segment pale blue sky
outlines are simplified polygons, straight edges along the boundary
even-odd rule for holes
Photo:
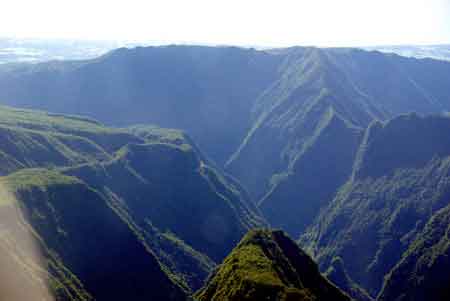
[[[307,45],[330,46],[365,46],[387,44],[425,44],[450,43],[450,0],[256,0],[229,0],[225,1],[203,0],[126,0],[41,0],[37,1],[23,0],[12,0],[3,2],[0,14],[0,36],[21,37],[120,40],[144,41],[158,43],[194,43],[272,46]]]

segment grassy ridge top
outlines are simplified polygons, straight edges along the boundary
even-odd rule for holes
[[[90,118],[49,113],[40,111],[13,108],[0,105],[0,142],[0,175],[7,175],[20,169],[27,168],[56,168],[96,162],[108,161],[115,157],[117,152],[131,144],[160,143],[184,149],[196,148],[193,143],[182,131],[162,128],[150,125],[138,125],[127,128],[117,128],[105,126]],[[199,155],[200,150],[195,149]]]
[[[0,184],[5,184],[10,188],[12,192],[29,188],[34,187],[40,188],[45,190],[46,187],[53,185],[62,185],[79,184],[82,182],[75,177],[64,175],[56,171],[45,169],[35,168],[37,169],[27,169],[21,170],[6,177],[0,178]]]
[[[0,125],[7,126],[12,126],[42,130],[65,131],[69,130],[90,131],[94,132],[97,131],[110,131],[111,129],[107,128],[97,121],[86,117],[71,115],[56,114],[43,111],[36,110],[20,109],[7,106],[0,106]]]

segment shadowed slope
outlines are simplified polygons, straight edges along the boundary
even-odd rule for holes
[[[9,176],[5,179],[6,183],[16,194],[20,205],[37,235],[44,241],[50,253],[54,253],[64,264],[83,284],[85,288],[96,300],[130,299],[186,300],[186,296],[180,287],[176,285],[161,268],[153,254],[140,238],[109,206],[103,197],[75,178],[43,170],[24,170]]]
[[[387,276],[384,286],[377,300],[384,301],[389,301],[412,300],[416,301],[435,300],[448,300],[450,297],[450,289],[448,285],[450,282],[449,268],[450,270],[450,205],[434,214],[423,230],[403,255],[401,260]]]
[[[450,198],[449,176],[450,172],[450,144],[448,138],[450,131],[450,118],[442,116],[421,117],[412,114],[398,117],[384,124],[374,123],[367,130],[355,161],[353,176],[339,191],[336,197],[326,209],[322,211],[313,224],[302,237],[301,242],[318,261],[325,270],[336,256],[341,257],[348,276],[368,291],[375,298],[383,284],[384,278],[396,265],[420,233],[433,214],[447,205]]]

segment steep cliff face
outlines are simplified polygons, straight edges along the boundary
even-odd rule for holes
[[[189,145],[183,144],[179,146],[161,143],[152,143],[148,144],[130,144],[120,150],[114,160],[100,164],[88,165],[66,169],[65,173],[76,176],[100,191],[125,204],[126,209],[138,225],[146,225],[149,220],[154,226],[163,231],[169,230],[197,250],[217,261],[221,260],[250,228],[264,224],[264,220],[248,205],[238,187],[228,181],[214,169],[206,165]]]
[[[34,231],[21,211],[15,196],[6,184],[4,178],[0,182],[0,261],[2,268],[0,272],[0,299],[16,301],[22,300],[65,301],[87,301],[92,299],[79,281],[61,262],[57,257],[50,253],[45,244]]]
[[[383,285],[384,279],[403,257],[434,213],[448,205],[450,194],[449,178],[450,170],[449,158],[450,152],[450,145],[445,137],[450,133],[450,118],[441,116],[423,117],[409,115],[399,117],[385,124],[375,123],[367,130],[355,161],[353,176],[339,191],[336,197],[301,238],[301,243],[319,262],[325,270],[335,256],[342,257],[344,268],[350,277],[369,292],[372,297],[376,297]]]
[[[305,142],[303,148],[289,166],[288,171],[272,177],[273,186],[260,202],[259,206],[267,219],[273,227],[280,227],[296,238],[310,225],[321,209],[327,205],[333,198],[340,186],[344,184],[351,174],[353,161],[362,137],[362,129],[351,125],[345,121],[334,111],[330,108],[324,115],[314,131],[313,135]]]
[[[359,301],[369,301],[374,300],[369,294],[349,277],[344,267],[344,264],[341,258],[335,257],[332,261],[330,267],[325,271],[324,275],[341,289],[345,292],[353,299]]]
[[[433,84],[430,80],[435,73],[442,75],[450,71],[449,63],[407,59],[392,55],[349,49],[292,48],[281,51],[283,60],[279,68],[280,76],[256,101],[253,108],[253,123],[244,140],[226,165],[247,187],[254,196],[261,197],[271,188],[272,175],[286,171],[314,134],[315,129],[324,115],[330,108],[349,124],[365,128],[373,119],[386,120],[402,113],[417,112],[423,113],[440,112],[449,106],[446,86],[444,77],[437,78]]]
[[[448,271],[450,264],[449,258],[450,252],[449,244],[450,222],[450,205],[434,214],[421,233],[419,233],[399,262],[387,276],[386,280],[378,299],[383,301],[390,300],[396,301],[403,300],[446,300],[450,298],[450,291],[448,285],[450,278]]]
[[[143,298],[165,300],[185,300],[186,296],[182,289],[174,283],[162,269],[156,258],[139,236],[108,204],[102,196],[75,178],[44,170],[24,170],[11,175],[4,179],[5,183],[18,198],[20,206],[36,234],[45,244],[49,253],[54,254],[80,281],[88,292],[97,300],[124,299],[128,298],[135,299]]]
[[[450,64],[440,62],[443,66],[423,61],[405,59],[395,56],[349,49],[336,49],[294,48],[282,51],[284,59],[280,66],[280,77],[256,101],[253,110],[253,124],[242,143],[226,164],[226,168],[241,181],[258,203],[271,224],[280,227],[295,236],[301,235],[322,209],[326,207],[336,195],[336,191],[345,183],[351,174],[354,160],[365,129],[373,120],[387,120],[402,113],[414,111],[423,113],[440,112],[448,105],[448,97],[443,97],[446,89],[443,78],[438,79],[434,85],[423,74],[433,77],[433,70],[442,75]],[[424,65],[421,74],[418,65]],[[415,159],[405,157],[401,160]]]

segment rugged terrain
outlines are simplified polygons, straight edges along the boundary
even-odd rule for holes
[[[0,212],[6,222],[0,237],[2,253],[22,268],[16,274],[21,278],[33,275],[23,283],[47,295],[46,286],[61,300],[109,300],[111,296],[186,299],[194,292],[203,300],[269,293],[274,298],[322,298],[316,288],[330,285],[320,275],[319,270],[350,296],[358,300],[421,300],[445,298],[449,293],[445,290],[449,196],[450,120],[446,112],[450,110],[450,63],[438,60],[407,58],[392,54],[354,49],[301,47],[261,50],[232,47],[165,46],[115,50],[96,59],[28,64],[8,64],[0,66],[0,100],[4,104],[27,108],[0,107],[0,180],[6,192]],[[29,260],[27,254],[15,253],[23,244],[14,233],[30,233],[40,252],[38,259]],[[253,254],[262,265],[273,269],[254,269],[254,275],[267,273],[274,282],[242,281],[242,275],[252,272],[246,259]],[[253,231],[232,251],[245,233],[255,227],[283,228],[318,263],[318,267],[281,232]],[[293,262],[302,257],[301,267],[309,266],[315,282],[307,284]],[[225,281],[229,276],[252,291],[234,290],[235,282]],[[296,255],[285,255],[285,241]],[[233,268],[229,268],[229,260],[243,263]],[[228,297],[218,286],[230,288]],[[20,211],[24,217],[7,218]],[[213,275],[202,289],[204,281],[213,270]]]
[[[208,274],[250,228],[266,225],[255,206],[237,183],[211,165],[194,144],[180,131],[143,126],[126,129],[108,128],[97,122],[80,117],[56,115],[41,112],[1,107],[0,112],[1,152],[3,157],[1,181],[9,193],[17,198],[2,206],[5,216],[13,208],[19,207],[25,217],[24,222],[38,242],[44,258],[44,263],[33,263],[49,269],[58,296],[82,301],[85,295],[100,300],[107,300],[113,296],[123,298],[141,297],[182,299],[201,286]]]

